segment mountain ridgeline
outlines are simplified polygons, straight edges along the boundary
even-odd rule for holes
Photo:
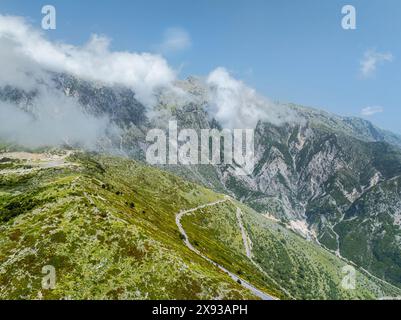
[[[0,155],[0,298],[5,299],[258,299],[251,289],[243,286],[245,281],[253,288],[273,298],[286,299],[372,299],[400,295],[401,291],[361,270],[356,269],[356,287],[350,289],[343,286],[345,262],[313,242],[308,241],[274,220],[265,217],[239,202],[161,170],[124,158],[60,150],[48,150],[44,153],[21,152],[4,145],[9,151]],[[42,286],[43,270],[47,266],[52,266],[56,274],[55,287],[51,290]],[[181,221],[186,234],[180,233],[176,218],[183,210],[192,210]],[[242,279],[235,282],[219,266]],[[195,249],[191,250],[183,243],[187,236]]]
[[[282,105],[299,119],[281,124],[259,121],[255,129],[255,169],[250,176],[235,176],[233,166],[191,165],[159,166],[172,174],[142,166],[148,177],[136,170],[135,179],[120,186],[110,175],[128,164],[122,160],[98,158],[74,159],[80,165],[51,171],[51,179],[46,177],[48,170],[14,176],[12,171],[2,177],[1,191],[2,207],[2,229],[12,238],[18,238],[20,251],[26,245],[27,237],[15,236],[22,232],[11,229],[11,222],[18,218],[29,233],[29,221],[45,225],[34,212],[43,212],[46,200],[42,200],[41,188],[52,186],[52,179],[63,185],[54,189],[61,200],[51,199],[55,206],[63,206],[64,196],[81,198],[82,203],[70,204],[83,229],[86,217],[82,222],[79,213],[91,218],[89,213],[107,205],[115,207],[115,217],[121,224],[140,223],[140,232],[133,230],[144,251],[127,247],[127,268],[118,272],[128,272],[130,254],[139,255],[149,263],[151,259],[144,253],[149,249],[163,268],[162,255],[168,252],[158,248],[175,248],[169,259],[186,270],[184,281],[193,287],[193,298],[230,297],[248,298],[250,294],[240,286],[231,283],[229,278],[210,267],[204,269],[207,263],[182,247],[171,215],[180,210],[219,198],[220,194],[231,195],[245,211],[244,224],[253,245],[254,263],[244,255],[235,218],[235,207],[227,204],[186,217],[182,223],[201,252],[262,290],[280,298],[371,298],[398,294],[397,287],[401,287],[401,140],[398,135],[379,129],[363,119],[340,117],[329,113],[295,105]],[[177,119],[180,128],[206,129],[222,127],[208,112],[208,96],[201,82],[194,78],[176,84],[192,97],[189,102],[176,104],[161,91],[155,111],[159,111],[156,118],[149,117],[147,110],[135,97],[135,93],[126,88],[109,87],[81,80],[65,74],[52,74],[54,89],[77,100],[86,113],[98,117],[107,116],[118,129],[103,139],[98,148],[143,162],[146,148],[145,136],[148,130],[171,118]],[[16,88],[4,87],[0,89],[0,101],[7,102],[28,113],[37,92],[25,92]],[[4,296],[33,295],[18,291],[19,284],[5,276],[5,268],[15,266],[6,256],[16,252],[3,236],[1,244],[10,250],[0,256],[4,265],[0,280],[9,285],[0,293]],[[346,260],[360,267],[360,287],[354,292],[341,290],[341,270]],[[144,286],[138,297],[181,297],[182,292],[171,291],[176,284],[162,280],[163,275],[146,275],[165,287],[165,294],[159,294]],[[13,211],[19,191],[28,186],[35,186],[34,196],[40,195],[34,207],[28,202],[24,209]],[[66,254],[59,263],[86,269],[89,262],[67,259],[67,250],[73,251],[73,242],[68,235],[71,230],[57,230],[53,233],[63,232]],[[169,179],[175,181],[175,174],[185,179],[178,181],[184,186],[182,204],[169,197]],[[158,197],[159,202],[143,204],[145,214],[141,217],[137,208],[130,208],[130,198],[148,199]],[[68,292],[74,297],[100,297],[107,292],[91,292],[91,277],[86,295],[77,295],[70,287],[56,294],[60,298]],[[225,288],[199,283],[201,277],[219,278]],[[154,240],[145,229],[158,228],[159,224],[169,227]],[[128,287],[118,287],[109,296],[132,297]],[[103,203],[93,195],[103,184],[112,188],[102,192]],[[199,263],[198,271],[185,269],[190,257]],[[141,190],[129,191],[131,184],[146,188],[148,194],[139,195]],[[156,180],[161,174],[166,185],[151,184],[149,174]],[[87,244],[83,252],[89,257],[96,253]],[[120,188],[124,195],[123,199],[105,192],[114,192]],[[63,220],[62,209],[55,209],[53,213]],[[115,280],[113,269],[117,265],[110,265],[110,277]],[[40,242],[38,235],[32,233],[30,240]],[[184,181],[191,181],[214,191],[207,190]],[[119,253],[112,251],[110,259],[118,259]],[[21,256],[21,269],[28,258]],[[58,194],[67,187],[69,194]],[[91,191],[93,202],[86,199]],[[121,233],[119,241],[127,241]],[[199,195],[205,191],[208,196]]]

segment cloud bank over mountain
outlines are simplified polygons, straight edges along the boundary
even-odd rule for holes
[[[104,136],[107,129],[112,129],[108,119],[95,117],[84,112],[75,97],[67,97],[56,89],[51,77],[55,73],[67,73],[84,80],[92,81],[101,85],[128,87],[134,91],[137,99],[146,106],[152,106],[156,103],[155,92],[160,88],[170,86],[175,79],[175,73],[161,56],[144,53],[117,52],[109,50],[110,40],[93,34],[87,45],[80,47],[62,43],[54,43],[47,40],[42,33],[31,26],[22,17],[4,16],[0,15],[0,89],[7,87],[23,91],[34,96],[27,107],[11,101],[0,102],[0,135],[18,143],[31,146],[56,145],[67,142],[72,143],[78,143],[86,147],[94,147],[97,138]]]
[[[49,146],[64,144],[73,145],[78,144],[83,147],[89,149],[95,149],[98,138],[104,135],[105,131],[110,129],[110,124],[108,118],[97,118],[84,113],[75,98],[69,97],[51,90],[48,92],[39,94],[30,107],[30,112],[25,112],[14,105],[7,102],[0,102],[0,137],[5,138],[10,141],[30,147]],[[44,87],[40,90],[46,90]]]
[[[9,53],[8,60],[2,59],[1,68],[4,64],[8,65],[7,71],[15,71],[18,76],[14,85],[22,85],[21,78],[28,71],[21,68],[20,61],[25,60],[24,67],[40,69],[58,72],[65,72],[86,80],[97,81],[110,85],[122,85],[133,89],[141,102],[148,104],[152,102],[154,89],[169,86],[175,78],[175,72],[169,66],[165,59],[160,56],[147,53],[142,53],[115,51],[110,51],[110,40],[104,36],[93,35],[85,45],[81,47],[63,43],[53,43],[45,39],[42,33],[31,27],[20,17],[0,16],[0,50]],[[2,72],[0,83],[8,80],[10,72]],[[9,69],[14,67],[14,70]]]
[[[68,141],[86,146],[94,146],[98,137],[103,136],[107,130],[111,128],[110,120],[106,118],[99,118],[84,112],[77,99],[66,95],[56,88],[51,76],[57,73],[65,73],[100,86],[113,86],[130,88],[135,94],[135,98],[145,106],[151,118],[161,92],[167,92],[178,100],[188,103],[188,95],[177,86],[177,73],[162,56],[157,54],[116,51],[110,50],[110,38],[93,34],[84,46],[77,46],[65,43],[49,41],[41,31],[28,24],[24,18],[0,15],[0,88],[10,87],[33,94],[34,98],[29,101],[29,108],[19,105],[11,101],[0,101],[0,134],[19,143],[33,146],[60,144]],[[209,74],[202,83],[207,94],[209,113],[226,128],[254,128],[259,120],[268,121],[277,124],[296,120],[294,116],[286,108],[277,106],[258,94],[242,82],[232,77],[225,68],[217,68]],[[169,46],[183,48],[191,44],[190,35],[181,30],[174,29],[166,38]]]
[[[366,107],[361,110],[361,115],[366,116],[371,116],[376,114],[381,113],[385,110],[384,109],[382,106],[368,106],[370,107]]]
[[[257,93],[256,91],[240,81],[232,77],[226,69],[222,68],[217,68],[209,74],[206,82],[209,86],[211,104],[209,110],[216,120],[220,122],[225,128],[255,128],[258,121],[267,121],[276,125],[280,125],[286,122],[293,122],[297,121],[294,113],[289,109],[271,102]]]

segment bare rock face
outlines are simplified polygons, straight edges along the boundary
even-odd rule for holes
[[[300,120],[280,125],[260,121],[255,128],[255,170],[250,176],[236,176],[232,166],[177,165],[164,168],[220,192],[228,194],[247,204],[262,214],[278,219],[302,234],[310,236],[329,249],[358,263],[377,275],[397,285],[401,285],[401,188],[401,137],[375,127],[369,122],[361,119],[341,117],[325,112],[294,105],[282,105],[294,114]],[[145,138],[147,130],[171,117],[177,120],[180,128],[220,128],[220,124],[208,114],[208,93],[200,80],[193,78],[177,83],[178,87],[192,97],[188,100],[177,101],[168,93],[161,91],[156,109],[160,118],[149,118],[146,108],[137,101],[134,92],[125,88],[113,88],[87,82],[65,75],[54,75],[55,88],[65,94],[75,96],[86,112],[96,115],[106,115],[121,129],[118,137],[110,137],[108,141],[117,150],[132,158],[144,160]],[[11,88],[0,88],[0,100],[14,103],[29,112],[29,105],[36,92],[25,93]]]

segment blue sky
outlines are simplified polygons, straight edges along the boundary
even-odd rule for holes
[[[170,64],[180,70],[180,78],[191,74],[206,75],[217,67],[222,66],[264,95],[274,100],[297,103],[316,107],[347,116],[363,116],[381,127],[400,133],[401,107],[401,0],[365,0],[361,1],[315,0],[204,0],[200,1],[180,0],[131,0],[97,1],[93,0],[75,1],[0,0],[0,13],[28,17],[32,24],[40,29],[42,5],[53,4],[57,10],[57,29],[45,32],[50,39],[75,44],[84,44],[93,32],[112,38],[112,49],[132,51],[162,52]],[[357,17],[357,30],[344,30],[341,26],[341,7],[346,4],[355,5]],[[362,59],[371,63],[368,75],[361,72]],[[166,37],[172,43],[174,48],[170,50],[166,47]],[[363,108],[368,115],[361,115]]]

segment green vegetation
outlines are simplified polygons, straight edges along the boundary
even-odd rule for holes
[[[0,168],[0,299],[196,299],[256,299],[253,295],[215,266],[187,248],[175,222],[175,216],[179,211],[223,199],[222,195],[181,179],[169,173],[129,160],[92,154],[77,153],[68,157],[63,165],[44,166],[22,159],[8,159],[2,163],[12,163],[13,168]],[[182,221],[192,244],[212,259],[266,292],[280,298],[371,298],[384,295],[395,295],[394,291],[358,273],[358,288],[353,292],[345,292],[339,288],[341,261],[329,253],[280,226],[262,217],[242,204],[227,202],[214,207],[206,208],[184,217]],[[254,263],[246,256],[235,213],[236,205],[241,207],[245,226],[253,244]],[[56,269],[56,288],[52,290],[41,289],[42,267],[52,264]]]
[[[0,192],[0,298],[15,299],[34,299],[38,298],[53,299],[211,299],[215,298],[234,299],[256,298],[214,266],[195,255],[185,247],[175,225],[174,214],[179,210],[217,199],[218,195],[161,171],[140,165],[131,161],[108,157],[80,154],[70,157],[70,166],[9,173],[2,172]],[[56,269],[57,282],[55,290],[45,290],[41,288],[42,267],[46,265],[53,265]]]
[[[401,248],[400,244],[401,234],[400,226],[401,220],[401,191],[399,187],[401,182],[401,176],[389,181],[382,182],[367,192],[354,203],[346,213],[345,220],[335,227],[336,232],[341,236],[340,248],[345,255],[360,265],[363,266],[381,278],[398,286],[401,286]]]
[[[262,289],[267,290],[281,298],[290,298],[285,292],[288,292],[295,299],[373,299],[378,297],[398,295],[400,291],[382,283],[357,270],[356,279],[356,290],[343,289],[341,283],[344,276],[342,270],[347,264],[315,243],[308,242],[293,232],[262,216],[244,205],[237,203],[244,213],[243,219],[252,244],[253,260],[261,267],[261,271],[246,257],[241,235],[236,218],[236,206],[231,203],[224,203],[217,206],[205,208],[183,218],[183,225],[193,243],[197,242],[197,248],[213,260]]]

